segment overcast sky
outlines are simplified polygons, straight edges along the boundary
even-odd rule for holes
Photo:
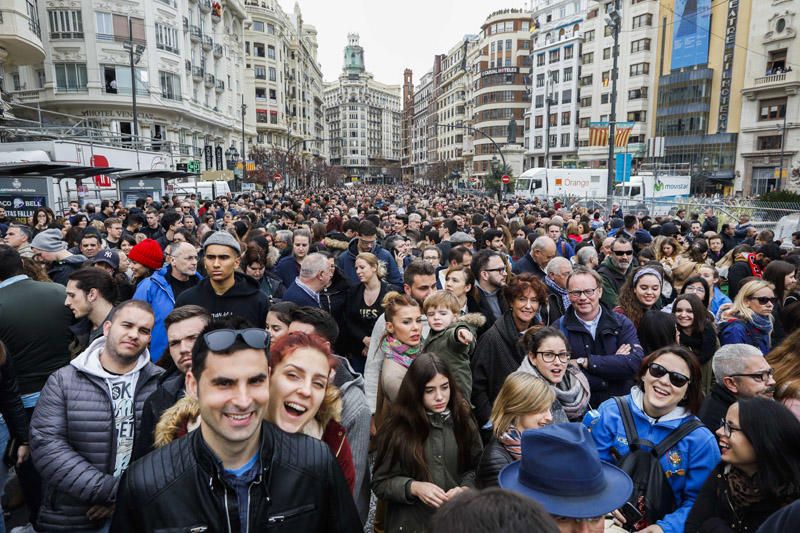
[[[325,81],[333,81],[340,75],[343,61],[343,50],[347,43],[347,33],[354,32],[360,34],[360,44],[364,47],[366,68],[379,82],[402,85],[403,70],[407,67],[413,69],[415,85],[432,66],[434,54],[445,53],[466,34],[477,34],[486,17],[493,11],[504,8],[520,8],[525,6],[526,0],[298,0],[305,21],[318,29],[319,57]],[[294,0],[279,0],[287,14],[293,14]]]

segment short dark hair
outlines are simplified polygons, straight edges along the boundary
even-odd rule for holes
[[[432,518],[431,530],[440,533],[481,533],[488,532],[525,533],[532,531],[547,533],[558,533],[558,526],[549,513],[536,501],[511,491],[498,488],[491,488],[480,491],[470,489],[461,493],[438,509]]]
[[[475,255],[473,257],[471,264],[471,269],[476,280],[480,278],[480,273],[486,269],[491,258],[494,257],[498,257],[502,258],[501,254],[493,250],[487,250],[485,249],[480,251]]]
[[[23,266],[22,259],[18,251],[9,245],[4,244],[0,244],[0,281],[3,281],[12,277],[23,273]]]
[[[352,218],[354,219],[349,219],[345,221],[342,227],[343,232],[351,231],[358,232],[360,223],[358,219]]]
[[[243,318],[238,316],[234,316],[229,318],[213,320],[205,327],[195,342],[192,352],[192,362],[191,371],[198,382],[202,373],[205,368],[205,364],[210,350],[205,340],[205,334],[214,331],[222,329],[245,329],[254,327],[250,322]],[[230,355],[241,350],[251,349],[249,345],[245,343],[238,335],[233,344],[225,350],[213,353],[220,355]],[[268,360],[268,350],[264,349],[265,360]]]
[[[335,343],[339,335],[339,328],[336,322],[329,313],[321,309],[309,306],[304,306],[293,309],[290,314],[291,322],[299,322],[305,324],[312,325],[316,334],[322,337],[332,345]]]
[[[83,233],[80,238],[81,242],[85,239],[94,239],[97,241],[98,245],[100,244],[101,238],[99,234],[92,227],[91,230],[88,227]]]
[[[74,281],[78,289],[85,292],[96,289],[102,298],[113,305],[117,298],[117,288],[113,277],[107,271],[95,266],[88,266],[77,270],[71,273],[68,278],[69,281]]]
[[[623,217],[623,223],[625,228],[628,229],[633,228],[635,224],[636,224],[638,220],[636,216],[637,215],[628,214]]]
[[[414,278],[420,276],[435,276],[436,270],[434,266],[429,263],[424,261],[421,259],[414,259],[405,269],[403,276],[404,285],[413,286]]]
[[[487,230],[483,233],[482,238],[484,242],[493,240],[498,237],[502,238],[504,235],[501,230],[492,228],[492,229]]]
[[[182,221],[183,215],[173,210],[165,212],[161,219],[161,226],[166,232],[170,227],[178,222]]]
[[[449,250],[447,259],[449,263],[455,261],[455,262],[461,264],[465,255],[473,255],[471,250],[463,246],[454,246]]]
[[[201,318],[208,324],[211,319],[211,317],[207,310],[197,305],[184,305],[173,309],[164,319],[164,324],[165,330],[168,330],[173,324],[196,317]]]
[[[611,247],[612,251],[614,246],[619,244],[620,245],[630,244],[632,246],[633,244],[631,240],[623,236],[617,236],[611,245]]]
[[[703,400],[701,369],[697,357],[687,348],[677,345],[671,345],[656,350],[645,357],[637,374],[636,379],[636,383],[640,389],[644,390],[643,379],[648,370],[650,364],[655,362],[662,356],[668,354],[673,354],[684,360],[690,371],[690,381],[687,387],[686,394],[679,404],[680,406],[684,406],[690,413],[695,415],[698,413]]]
[[[129,307],[134,307],[154,315],[153,309],[147,301],[130,299],[123,302],[114,307],[106,318],[104,322],[113,322],[119,312]]]
[[[357,233],[361,236],[370,236],[377,235],[377,229],[376,225],[372,222],[368,220],[363,220],[359,223]]]

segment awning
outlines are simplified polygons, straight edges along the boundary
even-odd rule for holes
[[[59,163],[28,163],[26,164],[0,165],[0,178],[22,177],[51,177],[59,180],[67,178],[79,179],[125,171],[128,169],[112,167],[94,167],[70,165],[66,165]]]
[[[199,174],[182,171],[175,171],[164,169],[158,170],[133,171],[117,173],[112,177],[117,180],[133,179],[154,178],[173,179],[197,176]]]

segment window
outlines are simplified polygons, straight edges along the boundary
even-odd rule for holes
[[[593,97],[589,96],[588,97],[584,97],[580,99],[580,106],[583,107],[591,107],[592,103],[592,98]]]
[[[254,75],[255,79],[260,80],[266,80],[266,68],[263,66],[259,65],[255,65],[254,68]]]
[[[586,53],[581,56],[581,62],[583,65],[587,65],[593,63],[593,58],[594,54],[592,53]]]
[[[172,27],[156,23],[155,25],[156,35],[156,40],[157,48],[163,50],[179,54],[177,30]]]
[[[270,59],[276,59],[276,56],[275,47],[271,45],[268,45],[267,50],[267,57]]]
[[[267,90],[266,88],[256,87],[255,90],[255,98],[261,100],[265,100],[267,96]]]
[[[569,147],[570,145],[570,134],[568,133],[562,133],[561,136],[561,147]]]
[[[269,96],[270,100],[275,100],[277,99],[276,94],[276,90],[274,89],[269,89]]]
[[[611,47],[608,47],[603,49],[603,59],[610,59],[611,57]]]
[[[85,91],[87,82],[86,64],[77,63],[54,63],[57,92],[70,92]]]
[[[106,93],[130,95],[132,85],[130,67],[121,65],[106,65],[101,67]],[[149,95],[147,80],[148,76],[148,69],[136,67],[136,73],[137,81],[136,86],[138,95]]]
[[[557,113],[553,113],[549,115],[549,124],[552,128],[553,127],[558,125],[558,115]]]
[[[648,92],[648,88],[646,87],[636,89],[632,89],[628,91],[628,99],[631,100],[643,99],[647,98]]]
[[[80,10],[76,10],[54,9],[55,10],[48,10],[48,15],[50,26],[50,35],[51,39],[83,39],[82,15]]]
[[[552,71],[548,74],[550,74],[551,83],[555,84],[559,83],[559,71],[555,70],[557,71]]]
[[[604,36],[607,37],[611,36],[613,34],[613,30],[611,26],[605,26],[604,31]]]
[[[605,93],[601,94],[601,104],[608,104],[609,102],[609,93]]]
[[[583,37],[583,41],[587,43],[589,42],[593,42],[595,39],[595,30],[585,31]]]
[[[538,149],[541,149],[543,145],[543,140],[542,136],[535,136],[534,141],[534,147]]]
[[[564,69],[563,74],[563,81],[565,82],[572,81],[573,77],[573,69],[572,67],[568,67]]]
[[[646,111],[635,111],[627,113],[627,121],[632,122],[646,122],[647,118],[646,119],[647,114]]]
[[[277,72],[275,68],[273,67],[269,67],[269,80],[272,81],[277,81]]]
[[[561,98],[562,103],[571,103],[572,99],[572,93],[571,89],[567,89],[569,90],[564,90],[562,93],[562,100]]]
[[[181,99],[180,77],[177,75],[169,72],[161,71],[159,73],[162,96],[163,98],[171,100],[176,100],[180,101]]]
[[[648,27],[652,26],[652,14],[646,14],[640,15],[633,18],[633,29],[644,27]]]
[[[573,57],[574,53],[574,47],[572,46],[568,46],[564,48],[564,59],[570,59]]]
[[[593,82],[593,77],[592,75],[588,75],[580,78],[580,86],[584,87],[589,86],[591,86]]]
[[[650,51],[650,42],[651,42],[649,38],[645,38],[631,42],[631,53],[634,53],[642,51]]]
[[[776,99],[764,100],[760,102],[760,107],[759,120],[771,120],[784,118],[786,109],[786,98]]]
[[[544,105],[544,95],[536,95],[535,100],[535,108],[542,108]]]
[[[265,27],[264,22],[260,21],[253,21],[252,27],[252,31],[258,32],[262,32],[262,34],[265,30]]]
[[[579,126],[582,128],[589,128],[590,126],[590,117],[581,117],[579,122]]]
[[[97,40],[113,40],[114,35],[113,22],[113,18],[111,13],[101,12],[96,12]]]
[[[769,136],[759,136],[757,139],[757,150],[780,150],[782,142],[782,135],[771,135]]]
[[[605,71],[601,73],[601,78],[604,87],[607,86],[610,79],[610,71]]]
[[[565,111],[561,113],[561,125],[566,125],[570,124],[571,120],[571,112],[569,111]]]
[[[269,111],[264,109],[257,109],[256,112],[256,122],[259,123],[268,123],[269,121]]]
[[[272,35],[276,34],[275,33],[275,28],[273,24],[269,23],[267,23],[266,28],[266,33]]]
[[[538,54],[537,55],[537,63],[536,61],[537,66],[544,66],[545,64],[545,55],[544,53],[540,53]]]
[[[253,54],[254,56],[263,58],[266,57],[265,50],[265,45],[262,43],[253,43],[253,48],[252,46]]]
[[[536,87],[544,87],[545,83],[545,75],[542,73],[538,74],[537,73],[536,83]]]
[[[537,128],[542,128],[543,126],[543,115],[536,115],[534,121],[536,129]]]
[[[560,49],[554,49],[556,50],[551,50],[549,53],[549,62],[551,63],[556,62],[560,60]]]
[[[644,75],[649,74],[649,63],[641,63],[635,64],[630,66],[630,76]]]
[[[549,144],[550,148],[557,147],[557,142],[558,138],[557,134],[551,134],[549,137]]]
[[[770,51],[768,54],[767,70],[766,75],[770,75],[780,73],[786,69],[787,51],[786,49]]]

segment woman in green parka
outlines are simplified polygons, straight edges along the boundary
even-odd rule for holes
[[[446,364],[433,354],[424,353],[419,355],[409,368],[387,418],[378,430],[377,454],[372,486],[375,495],[386,503],[384,522],[385,532],[421,533],[429,531],[430,520],[436,509],[467,488],[474,488],[475,469],[482,451],[480,435],[469,407]]]

